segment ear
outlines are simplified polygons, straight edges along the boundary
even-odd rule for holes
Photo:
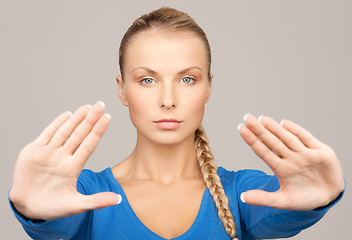
[[[119,97],[121,102],[124,106],[128,106],[128,102],[126,96],[124,87],[124,83],[121,76],[117,76],[116,79],[118,86]]]
[[[206,104],[209,100],[211,95],[211,91],[212,81],[214,75],[212,73],[210,76],[209,83],[209,87],[208,92],[206,98],[206,102],[205,102]]]

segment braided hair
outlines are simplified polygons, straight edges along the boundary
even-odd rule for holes
[[[204,127],[200,126],[195,132],[195,145],[197,153],[197,158],[200,167],[203,174],[204,180],[212,196],[216,206],[218,210],[218,215],[221,220],[226,231],[231,238],[232,239],[237,239],[236,234],[236,227],[234,222],[234,218],[230,210],[228,197],[226,195],[217,172],[217,167],[214,161],[214,157],[211,152],[209,146],[208,139],[205,133]]]

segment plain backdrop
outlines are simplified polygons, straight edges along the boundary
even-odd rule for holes
[[[212,97],[207,105],[204,123],[217,164],[229,170],[236,170],[245,168],[260,169],[270,173],[270,169],[257,157],[241,138],[236,128],[245,113],[249,112],[255,115],[268,115],[277,120],[290,119],[303,126],[335,150],[343,166],[347,187],[344,198],[317,224],[292,239],[314,240],[349,239],[351,227],[350,218],[352,211],[351,181],[352,169],[351,157],[352,89],[352,2],[348,0],[329,1],[325,0],[215,1],[156,0],[140,1],[82,1],[19,0],[6,1],[0,0],[0,29],[1,129],[1,218],[0,231],[2,239],[29,239],[11,212],[7,198],[12,179],[15,162],[19,152],[28,143],[35,139],[39,134],[57,115],[67,110],[75,111],[82,104],[92,104],[99,100],[106,102],[106,111],[112,115],[112,121],[97,149],[84,167],[99,171],[118,163],[132,151],[135,144],[135,130],[129,118],[128,110],[119,102],[115,77],[119,73],[118,62],[118,47],[124,33],[135,18],[162,6],[170,6],[189,13],[207,33],[211,45],[213,57],[212,71],[214,75]]]

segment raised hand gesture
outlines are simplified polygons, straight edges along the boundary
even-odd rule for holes
[[[106,114],[102,115],[104,110],[104,103],[98,102],[91,107],[88,105],[80,106],[73,115],[69,112],[62,113],[31,143],[24,147],[18,157],[15,168],[13,183],[9,196],[16,209],[27,218],[36,219],[48,220],[80,213],[92,209],[96,209],[114,205],[121,201],[121,196],[111,192],[100,193],[88,196],[80,194],[76,189],[77,180],[85,163],[96,147],[99,141],[109,124],[110,120],[110,116]]]
[[[344,190],[344,183],[342,169],[337,156],[331,148],[318,140],[309,132],[293,122],[288,120],[281,121],[281,125],[268,116],[260,117],[259,119],[249,114],[245,114],[245,124],[239,124],[239,130],[241,135],[244,140],[253,150],[272,170],[278,178],[280,185],[280,189],[275,192],[267,192],[260,190],[251,190],[244,193],[241,197],[246,203],[255,205],[268,206],[281,209],[298,210],[311,210],[316,208],[325,206],[329,203],[337,198],[340,193]]]

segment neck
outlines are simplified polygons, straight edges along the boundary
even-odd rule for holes
[[[202,175],[196,155],[196,151],[194,143],[194,136],[191,136],[179,143],[163,145],[148,140],[137,134],[137,143],[135,148],[131,155],[127,158],[129,176],[135,179],[152,180],[159,183],[165,184],[169,184],[185,178],[201,179]]]

